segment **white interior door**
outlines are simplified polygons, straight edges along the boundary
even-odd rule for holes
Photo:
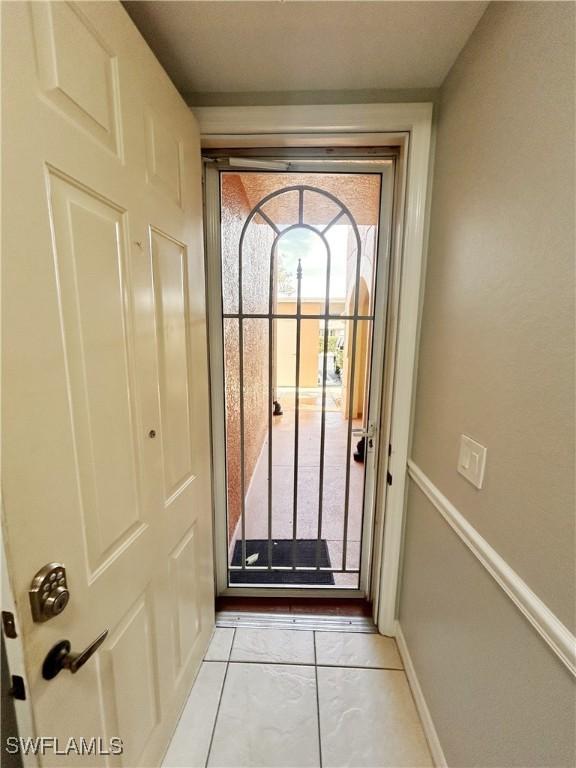
[[[23,646],[36,733],[60,738],[120,737],[125,750],[120,757],[66,757],[48,752],[41,765],[155,765],[160,760],[203,654],[213,627],[213,579],[200,155],[196,122],[118,2],[58,3],[2,3],[3,109],[3,477],[6,545]],[[61,614],[40,624],[32,620],[28,591],[35,572],[52,561],[66,566],[71,601]],[[78,653],[106,629],[110,631],[99,651],[74,675],[65,668],[52,680],[42,678],[42,664],[51,647],[65,638]]]

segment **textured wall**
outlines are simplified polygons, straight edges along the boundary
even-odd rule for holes
[[[423,314],[412,455],[417,464],[568,627],[575,626],[574,399],[574,5],[570,3],[492,3],[444,84],[439,112],[426,289]],[[400,617],[450,765],[574,765],[574,734],[561,711],[573,716],[575,689],[569,686],[546,647],[476,564],[457,550],[463,547],[429,504],[411,490]],[[459,436],[465,432],[488,447],[485,488],[478,492],[456,472]]]
[[[296,345],[297,325],[295,320],[280,320],[275,323],[276,345],[276,383],[278,387],[294,387],[296,378]],[[309,318],[301,322],[300,357],[300,387],[316,387],[318,383],[320,319]],[[321,302],[305,301],[302,307],[302,313],[311,315],[324,313],[325,304]],[[297,314],[297,303],[284,300],[277,304],[276,311],[280,314]]]
[[[247,491],[266,434],[270,404],[268,398],[268,325],[266,320],[251,319],[244,321],[244,357],[245,487]],[[241,513],[239,340],[238,320],[229,319],[224,322],[224,340],[228,509],[228,531],[231,538]],[[240,177],[236,174],[223,174],[222,179],[222,245],[223,299],[225,312],[238,312],[238,267],[240,234],[250,208]],[[243,249],[243,312],[268,312],[269,272],[269,254],[272,241],[270,228],[266,225],[253,223],[248,228]]]

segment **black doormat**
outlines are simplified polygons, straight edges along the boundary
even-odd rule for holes
[[[244,570],[230,570],[230,584],[279,584],[302,585],[334,585],[335,581],[332,573],[324,571],[272,571],[253,570],[249,566]],[[293,539],[272,540],[272,566],[281,566],[316,567],[317,539],[296,539],[295,559],[293,564]],[[258,557],[253,566],[268,566],[268,540],[264,539],[246,540],[246,558],[257,553]],[[331,567],[327,541],[323,538],[320,542],[320,554],[319,565],[323,568]],[[242,563],[242,541],[236,541],[231,565],[239,567]]]

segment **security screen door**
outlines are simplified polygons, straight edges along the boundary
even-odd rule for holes
[[[213,400],[223,402],[224,492],[220,494],[220,561],[225,557],[225,582],[219,590],[236,593],[265,588],[366,592],[369,566],[384,340],[389,224],[394,163],[381,160],[375,164],[347,163],[338,173],[325,164],[319,172],[299,165],[302,170],[282,172],[218,168],[221,312],[219,317],[220,395]]]

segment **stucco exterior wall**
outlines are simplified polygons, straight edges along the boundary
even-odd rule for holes
[[[279,320],[276,325],[276,382],[279,387],[295,387],[296,355],[296,320]],[[300,387],[316,387],[318,383],[318,363],[320,322],[318,318],[312,317],[301,322],[300,360]],[[304,301],[302,305],[302,312],[311,315],[318,315],[324,312],[325,306],[323,302]],[[278,303],[276,311],[280,314],[295,314],[297,309],[296,302],[283,301]]]
[[[243,335],[244,363],[244,480],[247,491],[267,432],[269,403],[268,392],[268,325],[266,320],[250,319],[244,321]],[[230,541],[241,514],[240,408],[239,341],[238,319],[226,319],[224,325],[224,352],[225,372],[228,529]],[[241,232],[250,208],[240,177],[236,174],[223,174],[221,189],[223,298],[224,312],[239,312],[239,249]],[[243,247],[242,280],[243,288],[243,312],[268,312],[269,272],[269,255],[272,242],[270,228],[264,224],[252,223],[247,231]]]

